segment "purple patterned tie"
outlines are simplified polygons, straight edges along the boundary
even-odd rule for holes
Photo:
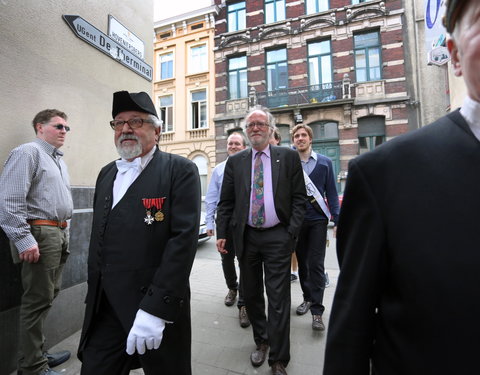
[[[252,207],[251,214],[252,224],[256,227],[261,227],[265,222],[264,190],[263,167],[261,156],[264,152],[258,152],[255,157],[253,182],[252,197]]]

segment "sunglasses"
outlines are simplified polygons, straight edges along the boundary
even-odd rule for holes
[[[62,124],[57,124],[55,125],[50,125],[52,126],[58,130],[63,130],[64,128],[66,132],[69,132],[70,131],[70,127]]]

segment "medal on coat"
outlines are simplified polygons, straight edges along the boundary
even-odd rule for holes
[[[157,211],[155,214],[155,220],[158,221],[163,221],[164,219],[164,215],[162,211],[161,210],[163,206],[164,200],[165,202],[166,197],[161,197],[163,198],[155,198],[153,199],[153,203],[157,210]]]
[[[147,210],[146,213],[147,216],[144,218],[144,222],[148,225],[151,225],[153,223],[154,219],[151,215],[151,211]]]
[[[164,214],[161,210],[166,197],[161,198],[146,198],[142,199],[143,204],[146,209],[146,216],[144,220],[147,225],[151,225],[155,221],[164,221]],[[153,210],[154,212],[153,217],[152,214]]]
[[[146,218],[145,216],[144,221],[147,225],[151,225],[153,223],[154,219],[152,216],[151,207],[152,209],[153,204],[151,199],[142,199],[143,204],[146,209]]]

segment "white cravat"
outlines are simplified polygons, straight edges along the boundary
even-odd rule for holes
[[[155,151],[156,147],[153,147],[151,151],[142,157],[136,157],[133,161],[129,162],[125,159],[121,159],[116,161],[118,171],[114,182],[113,189],[113,201],[112,208],[121,200],[130,186],[136,179],[142,171],[148,164],[152,158]]]

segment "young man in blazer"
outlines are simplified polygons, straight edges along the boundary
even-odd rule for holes
[[[200,215],[200,184],[198,171],[194,163],[182,157],[162,152],[157,147],[161,125],[150,97],[145,92],[135,93],[122,91],[114,93],[111,127],[114,131],[114,140],[121,159],[110,163],[102,169],[97,180],[94,201],[94,211],[88,263],[88,289],[85,318],[78,356],[83,361],[81,375],[128,374],[131,368],[142,367],[146,375],[167,374],[191,375],[191,333],[189,277],[197,246]]]
[[[330,218],[334,221],[333,233],[335,234],[339,211],[339,202],[332,162],[328,157],[317,153],[312,150],[313,131],[308,125],[298,124],[292,130],[292,141],[300,157],[304,174],[308,200],[306,204],[306,213],[302,225],[296,250],[300,282],[303,293],[304,301],[296,309],[297,315],[302,315],[310,311],[312,315],[312,330],[324,331],[325,327],[322,318],[325,308],[323,304],[323,300],[326,278],[324,264],[327,241],[327,231]]]
[[[480,232],[479,228],[480,206],[479,188],[480,184],[480,1],[451,0],[447,2],[446,27],[452,38],[447,41],[455,74],[464,76],[468,94],[461,108],[418,130],[389,141],[374,151],[364,154],[351,162],[338,227],[337,244],[340,272],[329,325],[324,371],[324,375],[403,374],[432,374],[439,375],[479,373],[480,329],[478,322],[480,314]]]
[[[268,145],[274,126],[274,118],[267,110],[256,108],[248,113],[245,119],[246,132],[252,147],[229,157],[225,167],[222,191],[217,213],[217,248],[220,253],[226,253],[226,233],[231,225],[233,245],[240,264],[245,302],[252,326],[256,348],[252,353],[250,358],[253,366],[261,366],[265,360],[270,347],[269,361],[273,375],[287,374],[285,368],[290,360],[289,345],[290,299],[290,261],[305,210],[306,193],[301,164],[297,153],[289,148]],[[268,321],[265,312],[264,288],[263,275],[268,296]]]

